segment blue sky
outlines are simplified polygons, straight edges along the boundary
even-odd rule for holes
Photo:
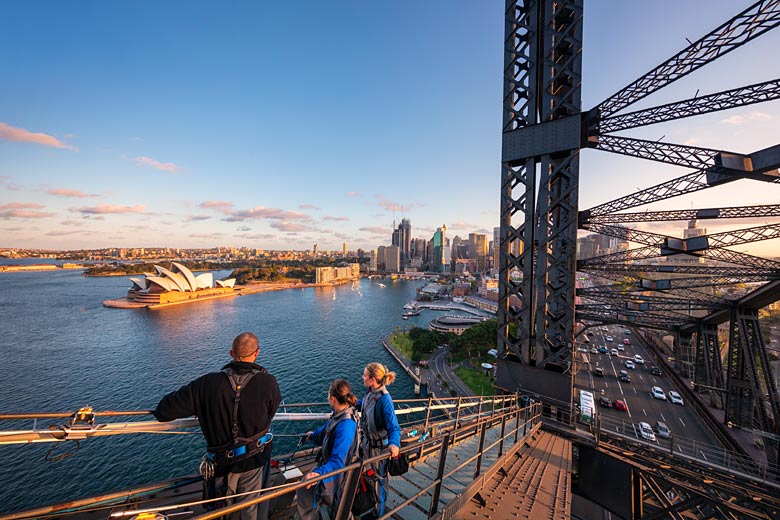
[[[351,248],[372,248],[389,242],[393,219],[411,218],[414,237],[430,238],[436,227],[446,223],[450,236],[491,231],[498,223],[504,1],[417,1],[384,2],[253,2],[209,3],[179,2],[21,2],[3,4],[0,33],[0,247],[75,248],[165,246],[177,247],[244,246],[271,249],[339,249],[345,240]],[[681,2],[587,2],[585,25],[583,108],[589,108],[679,50],[743,8],[736,1],[695,1]],[[626,134],[748,153],[777,143],[780,135],[780,104],[773,102],[645,129]],[[636,106],[645,106],[777,78],[780,30],[775,30]],[[582,153],[580,205],[583,209],[680,175],[686,171],[588,150]],[[778,203],[777,186],[741,186],[665,203],[669,208]],[[659,231],[679,235],[684,224],[675,223]]]

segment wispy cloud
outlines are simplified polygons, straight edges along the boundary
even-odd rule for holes
[[[766,113],[754,111],[755,112],[751,112],[744,116],[738,115],[734,115],[720,121],[726,125],[738,126],[742,125],[748,121],[768,121],[773,119],[772,115]]]
[[[450,229],[455,229],[464,230],[473,229],[479,226],[477,226],[477,225],[465,222],[459,221],[454,223],[447,226]]]
[[[205,201],[198,205],[200,207],[206,209],[211,209],[222,213],[228,215],[232,214],[234,205],[232,202],[225,201],[209,200],[210,201]]]
[[[168,172],[171,173],[175,173],[180,169],[175,163],[169,162],[164,163],[148,157],[144,156],[138,156],[133,159],[137,166],[142,167],[146,167]]]
[[[216,233],[200,233],[190,234],[189,237],[194,238],[214,239],[218,239],[224,237],[224,234],[215,232]]]
[[[416,207],[422,206],[422,204],[410,203],[405,205],[389,200],[382,195],[375,195],[378,201],[378,205],[383,208],[389,211],[406,211]]]
[[[268,240],[275,239],[277,235],[271,234],[236,234],[235,237],[240,238],[247,240]]]
[[[185,220],[189,222],[194,222],[206,220],[210,219],[212,217],[205,215],[193,215],[192,216],[188,216]]]
[[[345,194],[349,197],[359,197],[361,193],[353,191],[350,191]]]
[[[61,225],[68,226],[83,226],[85,222],[78,220],[65,220],[60,223]]]
[[[251,231],[251,228],[247,226],[238,226],[240,227],[236,228],[236,231],[245,232]]]
[[[311,204],[301,204],[300,206],[299,204],[299,209],[304,209],[302,210],[310,209],[318,211],[322,209],[318,206]]]
[[[349,217],[343,216],[327,216],[323,217],[324,222],[325,221],[349,221],[350,219]]]
[[[96,206],[90,207],[70,208],[70,211],[91,215],[112,214],[117,214],[146,213],[144,205],[127,206],[125,205],[117,205],[103,204]]]
[[[362,227],[358,230],[378,235],[390,234],[391,230],[383,227],[375,226],[369,227]]]
[[[0,218],[19,218],[23,219],[40,218],[46,218],[54,215],[53,213],[38,211],[36,211],[45,207],[36,203],[24,203],[12,202],[0,206]]]
[[[252,220],[267,219],[285,221],[296,221],[307,222],[313,220],[310,216],[304,213],[260,206],[244,210],[233,211],[229,218],[223,219],[229,222],[238,222],[246,220]]]
[[[76,234],[80,234],[84,231],[80,230],[57,230],[55,231],[50,231],[45,234],[48,236],[64,236]]]
[[[75,148],[62,142],[53,136],[43,133],[34,133],[22,128],[13,127],[5,123],[0,122],[0,140],[32,143],[60,149],[67,149],[73,151],[79,151]]]
[[[100,195],[96,194],[90,194],[77,190],[66,189],[60,188],[46,190],[48,194],[56,196],[74,198],[83,198],[96,197]]]

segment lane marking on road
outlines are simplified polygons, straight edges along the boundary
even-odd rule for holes
[[[608,388],[608,382],[605,381],[604,384],[605,388]]]
[[[633,389],[636,395],[637,394],[638,396],[638,393],[636,389],[637,388],[633,388]]]
[[[644,381],[643,377],[640,373],[639,377],[641,381]]]
[[[686,427],[685,423],[683,422],[682,418],[679,418],[679,420],[684,428],[685,427]]]
[[[662,412],[660,415],[663,421],[665,422],[666,420]]]
[[[626,410],[629,416],[630,419],[632,416],[631,411],[630,413],[630,408],[629,408],[627,400],[625,400]]]
[[[648,415],[645,409],[643,408],[642,410],[645,416],[646,416]]]
[[[705,460],[709,460],[708,459],[702,450],[700,450],[700,452]]]
[[[632,424],[632,428],[633,426],[635,436],[638,438],[640,438],[639,437],[636,426],[633,422]]]

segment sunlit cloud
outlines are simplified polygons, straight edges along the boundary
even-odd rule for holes
[[[391,231],[386,228],[377,226],[373,226],[369,227],[363,227],[359,228],[359,231],[362,231],[377,235],[389,234]]]
[[[389,211],[407,211],[413,208],[422,206],[422,204],[410,203],[405,205],[389,200],[382,195],[375,195],[378,201],[378,205],[383,208]]]
[[[310,216],[304,213],[260,206],[257,207],[233,212],[229,218],[223,219],[229,222],[238,222],[248,220],[268,219],[284,221],[298,221],[307,222],[313,220]]]
[[[180,168],[174,163],[170,162],[164,163],[148,157],[144,156],[138,156],[133,159],[137,166],[142,167],[146,167],[168,172],[171,173],[176,173]]]
[[[361,193],[353,191],[350,191],[345,194],[349,197],[359,197]]]
[[[240,226],[235,230],[242,232],[252,231],[251,230],[251,228],[247,226]]]
[[[19,203],[13,202],[4,205],[0,205],[0,218],[11,218],[30,219],[45,218],[53,216],[53,213],[38,211],[37,210],[45,207],[36,203]]]
[[[205,201],[198,205],[200,207],[206,209],[210,209],[215,210],[228,215],[232,213],[234,205],[232,202],[225,201],[209,200],[210,201]]]
[[[194,234],[190,234],[189,237],[193,238],[214,239],[218,239],[224,237],[224,233],[209,233],[211,234],[203,233],[196,233]]]
[[[739,126],[744,124],[749,121],[768,121],[773,119],[773,116],[769,114],[762,112],[754,111],[744,115],[734,115],[720,121],[727,125],[735,126]]]
[[[22,128],[13,127],[5,123],[0,122],[0,140],[31,143],[61,149],[67,149],[73,151],[78,151],[77,149],[62,142],[53,136],[43,133],[34,133]]]
[[[275,239],[277,235],[271,234],[236,234],[235,237],[240,238],[247,240],[268,240]]]
[[[315,205],[311,204],[301,204],[300,206],[299,204],[299,209],[304,209],[302,210],[310,209],[319,211],[321,208]]]
[[[83,226],[84,222],[83,221],[75,220],[65,220],[60,223],[61,225],[68,226]]]
[[[291,222],[284,220],[281,221],[276,221],[271,223],[270,226],[281,231],[292,233],[305,232],[312,231],[312,226],[299,222]]]
[[[200,221],[207,220],[211,218],[210,216],[202,215],[193,215],[185,218],[186,221],[191,222],[195,222]]]
[[[477,225],[460,221],[452,224],[448,225],[448,229],[455,229],[464,230],[473,229],[479,226],[477,226]]]
[[[17,232],[25,230],[27,228],[19,227],[12,227],[8,228],[4,228],[4,231],[9,232]]]
[[[145,206],[143,205],[128,206],[124,205],[117,205],[103,204],[96,206],[90,207],[70,208],[70,211],[77,212],[84,214],[94,215],[109,214],[134,214],[145,213]]]
[[[96,197],[100,195],[96,194],[90,194],[77,190],[65,189],[59,188],[46,190],[48,194],[56,196],[74,198],[83,198]]]
[[[343,216],[337,216],[339,217],[333,216],[326,216],[322,218],[325,221],[349,221],[350,219],[349,217]]]
[[[56,231],[50,231],[45,234],[48,236],[66,236],[76,234],[80,234],[84,231],[80,230],[58,230]]]

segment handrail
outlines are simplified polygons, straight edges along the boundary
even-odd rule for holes
[[[387,460],[392,456],[388,452],[380,455],[356,462],[334,471],[306,481],[297,482],[258,497],[200,515],[193,517],[193,520],[209,520],[235,512],[250,506],[257,505],[296,491],[309,485],[338,475],[347,474],[347,480],[353,472],[362,470],[363,466]],[[441,455],[439,461],[440,475],[427,486],[419,491],[415,496],[411,497],[385,514],[381,519],[388,518],[409,503],[426,493],[432,488],[440,487],[444,477],[443,470],[446,459],[446,447],[450,444],[452,432],[447,432],[428,439],[418,444],[401,448],[400,452],[406,454],[419,451],[424,452],[426,448],[437,445],[441,446]],[[518,414],[527,409],[533,408],[538,411],[529,417],[527,421],[539,422],[541,416],[538,403],[525,408],[513,408],[481,419],[475,424],[469,424],[468,428],[490,423],[495,424],[497,418]],[[354,489],[351,490],[345,487],[344,497],[354,496]],[[514,433],[513,429],[510,433],[505,433],[504,439]],[[353,477],[352,479],[356,485],[358,480]],[[489,448],[485,448],[479,452],[481,454]],[[261,489],[258,493],[262,493]]]

